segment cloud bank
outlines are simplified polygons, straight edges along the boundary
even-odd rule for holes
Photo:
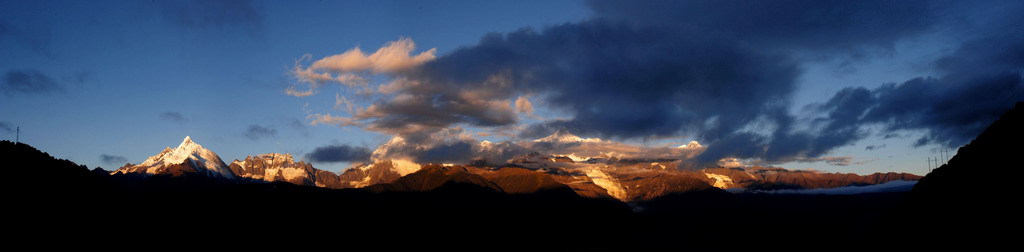
[[[371,151],[367,148],[347,145],[329,145],[316,148],[313,152],[307,154],[305,158],[312,162],[323,163],[350,162],[363,162],[369,160]]]
[[[490,129],[520,128],[519,139],[539,138],[563,130],[591,137],[615,140],[687,137],[706,145],[694,161],[714,165],[724,158],[757,159],[765,162],[824,161],[837,165],[849,164],[849,158],[824,157],[831,151],[877,133],[888,135],[907,130],[925,133],[918,143],[957,146],[972,138],[1001,113],[1024,97],[1021,75],[1024,64],[1024,39],[1019,33],[1005,32],[1023,19],[1012,10],[1024,10],[1024,4],[951,3],[936,1],[805,1],[763,3],[744,1],[588,1],[595,15],[585,21],[485,35],[478,43],[435,57],[433,49],[414,56],[411,38],[390,43],[368,57],[357,48],[304,65],[298,63],[292,72],[297,82],[310,85],[307,91],[288,90],[293,96],[311,96],[322,83],[335,82],[369,101],[350,106],[350,98],[342,102],[348,114],[312,113],[307,116],[313,123],[355,127],[395,136],[390,153],[405,153],[429,162],[471,158],[482,154],[480,144],[460,128],[465,126]],[[877,88],[851,87],[840,90],[827,100],[810,106],[811,116],[793,114],[790,109],[804,66],[828,58],[849,61],[892,51],[896,42],[936,33],[964,35],[960,48],[932,64],[937,75],[897,81]],[[567,116],[525,124],[523,119],[538,110],[537,103]],[[543,150],[544,145],[527,146],[511,140],[498,153]],[[377,84],[367,81],[370,74],[384,74],[388,80]],[[880,132],[867,129],[879,125]]]
[[[917,181],[906,181],[898,180],[880,184],[861,186],[852,186],[833,188],[805,189],[787,189],[760,191],[753,191],[753,193],[780,194],[797,194],[820,195],[852,195],[870,193],[908,192],[908,191],[912,190]]]

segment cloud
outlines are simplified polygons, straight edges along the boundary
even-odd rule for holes
[[[403,37],[396,41],[389,42],[373,53],[369,55],[364,54],[361,49],[357,47],[340,54],[328,56],[313,62],[307,68],[301,64],[312,59],[312,55],[305,55],[296,61],[290,73],[299,84],[307,85],[308,89],[304,91],[298,91],[294,85],[286,89],[286,94],[299,97],[311,96],[316,93],[317,88],[329,82],[335,82],[350,87],[366,87],[368,81],[365,75],[370,74],[397,74],[435,59],[436,47],[413,56],[415,45],[414,41],[410,38]]]
[[[15,127],[13,126],[9,123],[5,121],[0,121],[0,131],[5,131],[3,132],[11,133],[15,131]]]
[[[867,151],[871,151],[883,148],[887,147],[886,146],[886,144],[881,144],[883,145],[869,145],[865,147],[866,152]]]
[[[866,88],[848,88],[854,92],[869,94],[865,100],[857,101],[856,108],[851,108],[851,113],[858,113],[846,123],[852,127],[863,125],[875,124],[884,126],[883,130],[887,132],[906,130],[924,130],[927,134],[917,142],[917,146],[934,143],[952,147],[957,147],[967,143],[1018,101],[1024,100],[1024,83],[1020,73],[1006,73],[965,78],[950,76],[942,78],[917,78],[898,84],[889,84],[870,90]]]
[[[387,85],[388,95],[378,95],[373,103],[349,119],[365,129],[399,135],[421,130],[434,130],[460,124],[483,127],[500,127],[514,125],[519,122],[516,109],[523,113],[527,102],[518,98],[529,93],[545,93],[545,104],[573,113],[575,117],[559,123],[575,132],[610,137],[672,136],[694,128],[703,128],[707,119],[717,116],[721,128],[739,127],[764,111],[785,109],[785,97],[794,89],[798,66],[784,55],[762,53],[746,48],[732,41],[695,34],[679,34],[657,29],[637,29],[630,25],[593,21],[551,27],[540,32],[525,29],[507,34],[490,34],[475,46],[462,48],[403,74]],[[708,93],[732,94],[725,97],[708,97]],[[519,100],[517,108],[512,106],[514,100]]]
[[[326,124],[328,125],[347,126],[356,124],[350,118],[346,117],[340,117],[334,116],[328,113],[329,114],[313,114],[307,115],[307,119],[313,119],[310,123],[312,125]]]
[[[376,161],[394,159],[401,159],[421,163],[467,163],[471,161],[482,161],[487,164],[496,166],[505,165],[507,161],[517,156],[525,155],[535,152],[545,155],[564,155],[584,159],[593,157],[598,158],[622,158],[646,160],[664,159],[679,160],[690,160],[703,151],[704,147],[695,142],[681,147],[646,147],[611,141],[586,141],[586,138],[580,138],[566,131],[562,131],[555,135],[539,139],[494,142],[475,139],[472,134],[459,127],[451,127],[418,137],[422,138],[411,141],[401,136],[395,136],[386,143],[381,145],[373,152],[372,159]]]
[[[707,146],[696,161],[713,165],[724,158],[757,159],[774,162],[820,159],[838,147],[850,145],[873,133],[864,126],[882,125],[884,133],[910,129],[928,133],[921,143],[958,143],[971,136],[1020,97],[1020,44],[1017,33],[980,31],[959,49],[936,63],[939,74],[872,89],[857,87],[843,89],[824,102],[811,106],[810,116],[789,112],[803,67],[824,57],[859,58],[867,52],[891,52],[893,43],[930,33],[980,30],[975,27],[954,27],[959,19],[990,19],[999,25],[1015,23],[1018,17],[1008,10],[1001,20],[969,4],[922,1],[797,1],[767,4],[744,1],[590,1],[594,16],[583,21],[486,35],[477,43],[396,71],[381,70],[357,49],[296,68],[313,74],[296,80],[312,83],[335,81],[341,75],[384,73],[388,82],[343,87],[368,99],[368,103],[354,105],[349,117],[310,112],[313,122],[356,127],[397,136],[412,153],[428,153],[431,147],[466,148],[460,141],[437,136],[463,126],[491,129],[521,128],[520,114],[527,115],[540,104],[565,116],[528,125],[518,134],[521,139],[542,137],[562,128],[581,135],[617,140],[688,136]],[[405,62],[413,58],[407,49],[400,54]],[[450,152],[437,150],[435,157]],[[524,147],[512,141],[508,146]],[[831,163],[844,164],[841,158]]]
[[[187,122],[190,120],[178,112],[163,112],[158,115],[159,120],[160,119],[178,123],[182,123]]]
[[[334,109],[337,110],[343,110],[349,113],[350,114],[354,113],[355,104],[347,99],[347,98],[336,93]]]
[[[797,162],[809,163],[818,162],[824,162],[830,165],[839,166],[847,166],[851,164],[853,157],[847,156],[828,156],[830,157],[812,158],[801,158],[794,160]]]
[[[250,125],[247,129],[243,135],[247,138],[254,141],[258,140],[262,138],[272,137],[277,135],[277,130],[272,127],[272,126]]]
[[[306,158],[312,162],[323,163],[348,162],[358,162],[369,161],[371,152],[368,148],[345,145],[328,145],[326,146],[318,147],[312,152],[306,155]]]
[[[128,163],[128,159],[122,156],[121,156],[102,154],[99,158],[104,164],[113,165],[122,165]]]
[[[855,127],[865,125],[881,125],[886,136],[893,135],[900,131],[911,130],[921,130],[926,134],[915,142],[915,146],[937,144],[949,147],[956,147],[966,144],[1017,102],[1024,99],[1024,34],[1000,35],[975,39],[964,44],[954,53],[935,61],[935,67],[943,74],[939,77],[919,77],[900,83],[889,83],[873,89],[854,87],[843,89],[821,106],[831,113],[828,120],[846,127]]]
[[[532,115],[533,113],[533,107],[532,103],[528,100],[526,96],[519,96],[515,101],[515,109],[516,113],[519,113],[527,115]]]
[[[813,51],[826,54],[844,53],[857,54],[866,51],[891,48],[896,40],[929,32],[936,26],[949,22],[944,15],[949,15],[945,8],[955,8],[947,2],[924,0],[898,1],[871,0],[861,1],[821,0],[803,0],[772,2],[754,2],[738,0],[712,0],[674,1],[666,0],[625,2],[610,0],[592,0],[587,3],[602,18],[637,23],[650,26],[669,26],[678,29],[689,29],[700,34],[713,34],[742,41],[757,47],[770,50],[792,50]]]
[[[286,88],[285,93],[285,94],[297,97],[303,97],[312,96],[315,92],[313,88],[303,91],[299,91],[293,86],[291,87]]]
[[[2,83],[0,83],[0,90],[6,94],[11,95],[32,95],[58,93],[65,92],[65,88],[48,76],[35,70],[8,70],[3,76]]]
[[[162,1],[158,2],[164,18],[170,23],[184,28],[191,29],[228,28],[241,28],[246,29],[250,32],[260,32],[263,28],[263,17],[260,13],[260,9],[252,1],[242,0],[206,1],[198,0],[190,0],[186,1]]]
[[[435,59],[436,49],[430,49],[414,56],[411,54],[415,49],[415,44],[412,39],[404,37],[396,41],[389,42],[372,54],[366,55],[357,47],[341,54],[329,56],[313,62],[309,69],[316,70],[321,70],[339,73],[346,73],[368,71],[375,73],[396,73]]]

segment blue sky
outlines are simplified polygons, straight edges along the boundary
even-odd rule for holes
[[[663,27],[656,8],[618,8],[615,3],[571,1],[158,1],[105,1],[101,4],[79,1],[0,1],[0,71],[7,82],[0,100],[0,124],[22,128],[21,140],[53,155],[93,167],[114,169],[126,162],[138,163],[168,146],[174,147],[187,135],[228,161],[268,152],[293,153],[301,158],[322,146],[354,146],[374,149],[400,132],[356,126],[314,125],[309,114],[330,113],[338,115],[335,94],[353,96],[356,91],[338,84],[322,85],[315,96],[299,97],[284,94],[286,88],[301,84],[289,72],[303,55],[310,54],[313,60],[299,63],[308,68],[311,62],[358,47],[368,54],[400,38],[410,38],[416,45],[415,55],[436,47],[437,63],[423,65],[431,78],[459,76],[429,70],[447,63],[462,67],[470,56],[486,53],[481,39],[491,33],[507,36],[502,45],[516,42],[511,34],[530,26],[536,34],[525,32],[526,41],[548,41],[560,31],[589,27],[597,17],[638,26]],[[880,96],[886,83],[898,85],[918,77],[942,78],[953,70],[935,70],[938,60],[960,54],[973,38],[983,39],[990,34],[966,34],[966,28],[946,24],[943,18],[898,26],[900,36],[837,42],[821,38],[833,35],[807,35],[803,41],[780,40],[772,36],[730,36],[725,39],[757,53],[767,51],[784,56],[796,68],[792,92],[779,93],[790,116],[808,122],[829,112],[820,108],[844,88],[862,88]],[[857,127],[863,134],[822,150],[796,152],[779,158],[741,152],[725,154],[750,159],[770,159],[781,167],[867,174],[888,171],[924,174],[926,157],[939,155],[934,151],[963,144],[937,132],[962,125],[927,126],[928,120],[897,125],[879,118]],[[562,103],[554,99],[560,89],[524,85],[522,95],[534,103],[536,117],[523,116],[512,124],[487,124],[469,115],[443,127],[461,127],[475,134],[518,125],[521,129],[536,125],[588,125],[578,108],[587,102]],[[583,137],[599,137],[635,144],[674,144],[698,140],[709,145],[725,146],[730,137],[710,137],[707,129],[637,132],[606,128],[572,130]],[[989,14],[976,23],[989,27],[1014,21],[989,7],[969,12]],[[724,31],[744,31],[729,24],[669,17],[666,22],[693,23],[700,27],[719,27]],[[849,157],[849,165],[838,166],[823,162],[800,162],[822,157]],[[370,75],[372,84],[382,85],[397,78],[422,75]],[[349,162],[317,162],[314,166],[338,172],[348,166]],[[393,95],[362,99],[357,105],[365,107],[377,101],[392,105]],[[834,29],[838,36],[874,36],[868,31]],[[1022,98],[1017,81],[1006,97],[1011,100]],[[509,137],[477,135],[478,140],[502,141]],[[365,125],[380,125],[386,118],[364,118]],[[0,129],[0,139],[14,139],[14,132]],[[708,7],[697,4],[690,6],[670,6],[665,9]],[[1020,65],[1007,65],[1019,78]],[[493,69],[467,67],[464,71],[489,71]],[[665,39],[687,41],[689,34]],[[795,37],[818,32],[812,27]],[[409,116],[405,111],[392,112],[400,116]],[[669,33],[681,30],[670,26]]]

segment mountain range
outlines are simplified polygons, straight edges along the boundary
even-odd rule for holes
[[[920,180],[910,192],[886,191],[848,195],[802,194],[765,194],[761,192],[792,192],[791,188],[821,188],[916,179],[900,173],[860,175],[787,170],[775,167],[722,167],[694,170],[677,169],[669,160],[565,159],[565,155],[525,154],[502,166],[427,164],[415,166],[406,161],[383,161],[357,166],[339,174],[317,169],[288,155],[274,154],[252,156],[225,164],[218,156],[187,137],[174,149],[167,149],[137,165],[128,164],[114,172],[88,168],[67,160],[59,160],[27,144],[0,140],[0,158],[5,175],[6,228],[18,231],[7,237],[15,244],[39,245],[58,241],[82,246],[112,248],[143,248],[160,244],[175,246],[214,246],[238,249],[277,247],[304,248],[434,248],[591,249],[643,250],[664,249],[722,250],[759,249],[818,250],[841,248],[845,250],[899,250],[944,248],[956,245],[989,250],[1012,244],[1014,233],[1006,231],[1021,219],[1014,201],[1021,171],[1005,160],[1020,151],[1017,143],[1024,140],[1024,101],[1020,103],[953,156],[952,160]]]
[[[826,173],[814,171],[797,171],[774,167],[724,167],[695,170],[677,169],[679,160],[667,159],[648,160],[640,159],[619,159],[615,157],[579,157],[574,154],[566,155],[529,153],[515,157],[502,166],[487,166],[440,164],[419,164],[404,160],[380,160],[351,167],[339,174],[315,168],[310,164],[302,161],[296,162],[291,154],[270,153],[251,156],[225,164],[218,155],[186,137],[177,148],[168,148],[138,164],[126,164],[110,174],[115,175],[127,175],[202,176],[239,182],[282,182],[335,189],[360,188],[391,183],[427,167],[445,170],[444,174],[459,173],[466,177],[477,177],[495,184],[502,182],[501,192],[533,192],[538,183],[546,187],[560,186],[570,188],[580,196],[594,198],[612,198],[626,202],[654,199],[662,195],[712,188],[735,190],[814,189],[881,184],[893,181],[917,181],[921,176],[905,173],[877,173],[865,176],[854,174]],[[562,130],[537,141],[601,142],[601,139],[583,139]],[[384,188],[406,188],[402,187],[377,186],[377,190]],[[699,146],[699,143],[691,143],[687,146]]]
[[[187,138],[175,149],[168,148],[138,165],[128,164],[114,172],[88,168],[68,160],[59,159],[24,143],[0,141],[0,166],[5,172],[6,228],[17,231],[8,236],[13,245],[39,245],[58,241],[78,246],[113,248],[150,248],[154,246],[219,247],[239,249],[278,247],[301,248],[418,248],[427,247],[473,249],[603,249],[636,250],[673,249],[714,250],[766,249],[809,250],[893,250],[946,248],[953,246],[992,249],[1013,245],[1012,230],[1021,219],[1016,204],[1019,169],[1005,160],[1019,151],[1019,143],[1024,140],[1024,103],[1019,103],[969,144],[961,148],[950,162],[921,179],[911,191],[878,191],[856,194],[812,194],[760,193],[798,188],[836,188],[917,178],[891,173],[864,176],[788,170],[775,167],[720,167],[696,170],[676,169],[670,161],[561,158],[567,155],[530,153],[515,158],[503,166],[424,164],[415,167],[404,161],[378,161],[335,174],[317,169],[286,154],[262,154],[225,164],[216,154]]]

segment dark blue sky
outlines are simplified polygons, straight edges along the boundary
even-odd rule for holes
[[[374,148],[398,135],[428,153],[438,153],[460,141],[535,139],[561,127],[584,137],[596,137],[645,146],[676,145],[696,140],[709,147],[699,160],[714,160],[731,157],[794,168],[861,173],[884,171],[924,173],[926,156],[937,156],[935,150],[960,146],[1024,94],[1020,76],[1024,65],[1019,2],[876,1],[643,1],[639,2],[591,1],[100,1],[0,1],[0,137],[14,139],[13,127],[22,127],[22,140],[56,156],[112,170],[127,161],[137,163],[188,136],[229,160],[267,152],[292,153],[302,158],[320,148],[336,151]],[[296,70],[336,77],[353,76],[366,79],[359,86],[335,81],[305,82]],[[397,40],[415,44],[415,49],[404,55],[368,56]],[[357,47],[370,58],[356,67],[339,57]],[[316,167],[337,171],[349,166],[348,162],[315,162]],[[308,91],[317,91],[299,98],[285,90]],[[425,56],[418,62],[401,56]]]

